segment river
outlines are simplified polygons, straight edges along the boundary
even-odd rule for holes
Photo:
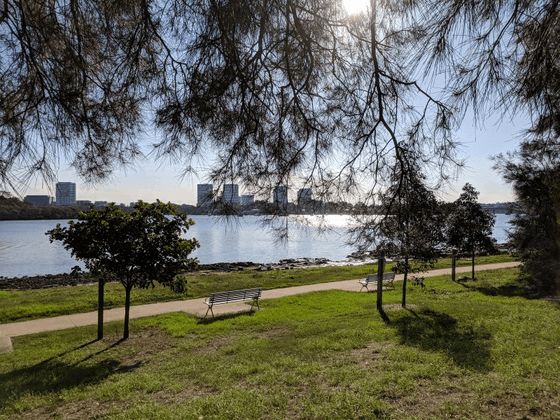
[[[270,230],[263,228],[260,216],[246,216],[238,219],[238,223],[226,223],[222,220],[209,216],[191,216],[196,224],[190,228],[187,237],[196,237],[202,246],[192,254],[203,264],[226,262],[251,261],[257,263],[277,262],[282,259],[303,257],[316,258],[322,257],[335,261],[342,261],[355,250],[344,242],[348,216],[329,215],[324,217],[333,228],[320,236],[315,228],[301,229],[302,225],[294,222],[290,223],[289,240],[284,243],[278,243]],[[68,272],[77,264],[59,242],[50,243],[45,233],[60,223],[64,226],[67,221],[59,220],[29,220],[25,221],[0,221],[0,277],[15,277],[63,273]],[[501,214],[497,216],[493,236],[500,243],[505,241],[505,231],[511,216]],[[309,217],[307,221],[316,222],[319,218]]]

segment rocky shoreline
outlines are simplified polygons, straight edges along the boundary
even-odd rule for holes
[[[352,265],[363,264],[376,261],[370,255],[364,254],[350,254],[347,261],[333,261],[326,258],[305,258],[287,259],[281,260],[277,263],[268,263],[264,264],[251,262],[204,264],[199,265],[198,272],[231,272],[248,270],[263,271],[298,269],[312,267],[318,267],[332,265]],[[53,274],[38,276],[27,276],[8,278],[0,276],[0,290],[24,290],[50,288],[65,286],[74,286],[92,284],[97,283],[97,279],[88,272],[74,274],[66,273],[53,275]]]

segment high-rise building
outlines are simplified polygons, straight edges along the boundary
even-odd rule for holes
[[[56,185],[56,205],[76,205],[76,184],[71,182],[58,182]]]
[[[48,205],[52,204],[52,197],[47,195],[27,195],[24,197],[24,201],[31,204],[41,206]]]
[[[244,206],[249,205],[254,203],[254,195],[244,195],[240,196],[240,202],[242,206]]]
[[[312,193],[311,188],[302,188],[300,189],[299,189],[297,194],[298,204],[303,204],[311,202],[312,198]]]
[[[197,184],[197,206],[204,206],[212,204],[213,198],[213,184]]]
[[[223,197],[222,195],[224,202],[226,202],[235,205],[240,205],[239,188],[237,184],[225,184],[224,186],[223,193]]]
[[[288,187],[285,185],[278,185],[274,187],[273,194],[273,201],[274,203],[283,204],[287,204],[288,202]]]

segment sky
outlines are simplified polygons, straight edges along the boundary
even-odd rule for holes
[[[451,201],[457,198],[463,185],[468,181],[480,192],[479,202],[486,203],[514,201],[511,188],[505,184],[499,174],[492,169],[493,163],[490,159],[491,156],[515,150],[518,144],[519,133],[527,126],[527,121],[521,118],[512,121],[506,120],[500,123],[496,117],[489,117],[482,127],[475,127],[471,116],[467,115],[456,135],[456,140],[462,144],[459,157],[465,159],[467,165],[454,182],[442,192],[441,198],[447,201]],[[180,165],[172,165],[165,162],[155,162],[153,158],[148,158],[135,167],[116,172],[109,182],[100,185],[90,186],[84,185],[72,170],[63,165],[58,172],[58,182],[75,182],[77,186],[77,200],[104,201],[129,204],[140,199],[149,202],[159,199],[166,202],[170,201],[177,204],[196,204],[196,184],[206,182],[203,177],[192,176],[180,179],[182,169]],[[31,183],[26,191],[21,191],[22,195],[41,194],[54,196],[54,191],[49,189],[38,180]],[[342,0],[349,13],[356,13],[371,0]],[[241,184],[240,193],[248,193]]]
[[[75,172],[67,166],[61,166],[58,175],[58,182],[75,182],[77,186],[77,200],[104,201],[129,204],[140,199],[149,202],[159,199],[165,202],[170,201],[176,204],[189,204],[196,205],[196,184],[206,182],[203,177],[192,176],[181,179],[182,166],[161,162],[155,162],[153,158],[147,158],[134,167],[116,172],[109,182],[91,187],[81,183]],[[493,163],[489,157],[497,154],[516,150],[519,134],[526,126],[527,122],[521,119],[513,122],[505,121],[498,125],[495,118],[489,118],[483,127],[476,128],[471,118],[467,117],[456,135],[456,139],[461,143],[460,156],[466,160],[466,166],[455,181],[446,189],[440,197],[447,201],[451,201],[457,198],[463,185],[469,181],[480,193],[478,202],[485,203],[514,201],[511,188],[505,184],[499,174],[492,169]],[[22,195],[42,194],[54,196],[54,191],[50,190],[38,180],[31,183],[26,191],[21,191]],[[240,186],[240,193],[249,193]]]

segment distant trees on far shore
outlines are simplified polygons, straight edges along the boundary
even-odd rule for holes
[[[24,220],[47,219],[72,219],[77,218],[78,214],[82,211],[79,207],[73,206],[54,206],[50,205],[46,206],[38,206],[24,202],[15,197],[8,197],[0,196],[0,220]]]

